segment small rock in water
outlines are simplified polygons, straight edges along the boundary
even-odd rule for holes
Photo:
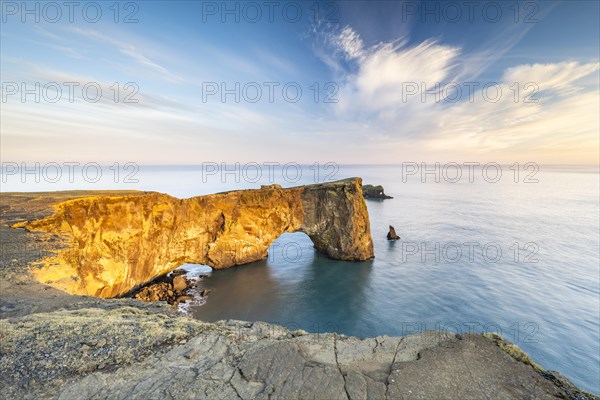
[[[366,184],[368,185],[363,185],[362,188],[364,198],[387,199],[391,199],[394,197],[389,196],[384,193],[384,189],[381,185],[377,185],[377,186]]]
[[[202,297],[206,297],[210,291],[211,290],[205,289],[203,290],[202,290],[200,294]]]
[[[396,233],[394,227],[390,225],[389,227],[389,231],[387,235],[387,239],[390,240],[399,240],[400,238]]]
[[[183,269],[177,269],[172,271],[173,276],[185,275],[189,271],[187,271]]]
[[[177,298],[177,302],[185,302],[185,301],[193,299],[193,296],[183,295],[185,296],[181,296]]]

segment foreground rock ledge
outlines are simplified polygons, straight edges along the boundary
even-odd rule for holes
[[[124,195],[98,195],[68,200],[55,205],[55,213],[40,220],[23,222],[15,225],[33,232],[48,232],[61,236],[66,247],[55,255],[41,260],[44,267],[33,272],[39,280],[69,293],[107,298],[124,294],[137,287],[186,263],[203,264],[219,269],[256,261],[267,257],[267,248],[284,232],[304,232],[312,239],[316,250],[334,259],[345,260],[367,260],[374,256],[368,213],[361,189],[362,181],[359,177],[334,182],[283,189],[277,184],[254,190],[242,190],[182,199],[159,193],[143,192]]]
[[[69,400],[78,399],[384,399],[599,399],[594,396],[580,391],[558,374],[542,370],[517,348],[496,336],[459,335],[430,331],[405,337],[384,336],[362,339],[332,333],[310,334],[303,331],[290,331],[281,326],[258,322],[224,321],[216,323],[206,323],[182,317],[169,317],[130,307],[106,310],[93,308],[33,314],[17,318],[0,320],[1,336],[0,378],[3,383],[3,394],[9,398],[29,399],[48,398]]]

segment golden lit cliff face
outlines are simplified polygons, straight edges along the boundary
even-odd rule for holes
[[[367,209],[362,193],[360,177],[335,182],[285,189],[275,187],[253,190],[235,191],[180,200],[165,194],[156,193],[122,196],[93,196],[66,201],[56,205],[56,213],[46,218],[20,225],[31,231],[43,231],[61,235],[67,247],[55,255],[42,260],[44,267],[33,271],[38,280],[73,294],[93,295],[106,298],[117,296],[172,270],[185,263],[205,264],[217,269],[226,268],[266,258],[268,248],[282,233],[303,231],[311,238],[317,250],[335,259],[348,260],[365,260],[374,257]]]

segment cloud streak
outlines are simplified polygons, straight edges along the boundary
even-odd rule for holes
[[[162,78],[170,82],[182,82],[183,78],[171,72],[165,67],[152,60],[146,56],[135,46],[133,44],[125,43],[112,37],[94,30],[88,29],[84,29],[76,27],[71,27],[70,31],[82,36],[107,44],[109,44],[116,48],[120,53],[127,56],[139,65],[157,73]]]

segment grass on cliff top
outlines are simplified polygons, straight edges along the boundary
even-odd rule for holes
[[[70,376],[126,365],[140,360],[161,349],[167,349],[183,340],[186,340],[209,328],[207,324],[196,320],[153,313],[133,307],[123,307],[110,310],[94,308],[33,314],[18,318],[0,320],[0,380],[10,388],[26,388],[35,383],[44,383],[53,385]]]
[[[531,366],[538,372],[544,372],[545,370],[537,364],[524,352],[516,345],[506,341],[499,335],[495,333],[484,333],[483,336],[493,342],[499,347],[507,353],[514,359],[521,362]]]

